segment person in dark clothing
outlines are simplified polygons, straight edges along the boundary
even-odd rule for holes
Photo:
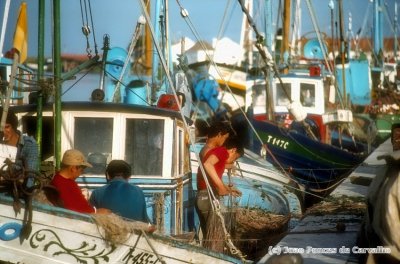
[[[149,220],[146,209],[146,205],[144,193],[139,187],[131,184],[128,181],[131,175],[131,166],[123,160],[112,160],[108,165],[106,169],[106,176],[108,183],[100,188],[94,190],[91,195],[89,201],[94,206],[100,208],[107,208],[119,216],[133,220],[145,222],[149,222]]]

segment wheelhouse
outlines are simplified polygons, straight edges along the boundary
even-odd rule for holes
[[[108,163],[114,159],[122,159],[128,162],[132,168],[131,182],[141,187],[146,192],[149,216],[158,221],[161,228],[168,232],[175,233],[180,233],[191,225],[188,221],[189,206],[192,195],[188,137],[184,124],[178,112],[157,108],[122,104],[78,102],[80,103],[62,103],[61,153],[71,148],[80,149],[94,168],[87,168],[82,176],[77,180],[82,188],[92,189],[101,186],[106,183],[105,170]],[[42,159],[52,161],[54,157],[54,146],[55,138],[53,126],[54,122],[53,113],[50,107],[46,105],[43,112],[43,122]],[[20,117],[20,130],[34,137],[37,123],[36,107],[32,105],[13,107]],[[159,207],[160,201],[165,205]]]

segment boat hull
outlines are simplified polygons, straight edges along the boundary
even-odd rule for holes
[[[238,160],[233,173],[229,175],[225,172],[222,179],[225,183],[231,183],[242,192],[242,196],[234,198],[234,204],[239,207],[244,208],[258,208],[264,211],[281,215],[290,215],[294,217],[302,215],[303,211],[302,198],[298,187],[289,177],[284,175],[274,168],[272,164],[260,159],[260,157],[250,151],[246,150],[245,155]],[[195,153],[200,151],[203,144],[195,144],[191,154],[191,159],[193,179],[193,189],[197,191],[197,173],[199,165]],[[222,200],[226,206],[230,206],[232,197],[224,197]]]
[[[305,205],[309,204],[310,200],[316,200],[329,194],[335,188],[338,183],[349,175],[366,157],[362,154],[355,154],[337,147],[314,140],[301,133],[277,126],[267,121],[253,120],[252,122],[254,127],[267,149],[266,159],[279,168],[289,173],[296,182],[305,187],[306,193],[312,196],[305,199]],[[253,140],[252,148],[256,153],[260,153],[262,146],[259,140]]]
[[[231,257],[221,254],[208,251],[200,247],[194,246],[160,235],[145,235],[139,231],[128,234],[124,243],[114,245],[107,242],[103,237],[102,230],[93,220],[90,216],[51,206],[39,204],[34,205],[32,224],[32,230],[26,239],[20,243],[21,228],[23,224],[24,209],[16,217],[13,209],[11,197],[0,195],[0,260],[15,263],[29,263],[33,264],[46,263],[159,263],[166,263],[243,263]]]

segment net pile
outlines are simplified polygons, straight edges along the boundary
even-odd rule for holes
[[[146,231],[149,229],[149,225],[143,222],[137,221],[126,220],[115,214],[93,214],[92,217],[95,221],[99,228],[101,234],[104,240],[111,244],[116,244],[114,245],[122,244],[127,241],[131,234],[135,232],[142,230]]]

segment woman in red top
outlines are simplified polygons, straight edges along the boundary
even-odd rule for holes
[[[222,180],[222,176],[227,164],[230,164],[243,155],[244,149],[236,138],[231,137],[227,139],[223,146],[217,147],[210,150],[206,153],[201,161],[205,170],[208,182],[213,192],[217,199],[221,196],[230,194],[234,196],[240,196],[241,192],[231,186],[225,185]],[[212,207],[209,199],[209,195],[207,189],[207,185],[200,167],[199,167],[197,175],[197,185],[196,210],[199,217],[201,230],[205,238],[207,235],[207,222],[211,219]]]

